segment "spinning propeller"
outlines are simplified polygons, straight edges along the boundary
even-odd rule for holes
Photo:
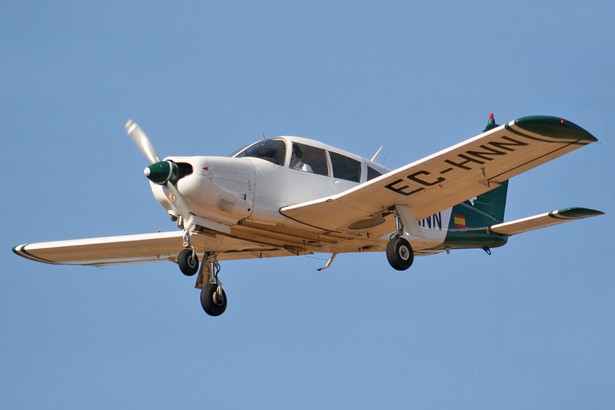
[[[130,120],[125,125],[125,129],[127,133],[151,165],[144,169],[145,176],[152,182],[166,187],[168,191],[167,196],[181,217],[182,223],[187,222],[191,214],[188,206],[185,200],[178,190],[176,184],[181,176],[179,169],[176,163],[168,160],[160,161],[159,157],[154,147],[142,129],[134,121]]]

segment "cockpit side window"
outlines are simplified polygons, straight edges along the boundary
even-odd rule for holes
[[[250,157],[259,158],[283,167],[286,155],[286,143],[281,139],[268,139],[255,143],[234,156],[238,158],[243,157]]]
[[[383,174],[381,172],[369,166],[368,167],[368,172],[367,179],[368,181],[375,178]]]
[[[294,169],[326,176],[330,175],[325,151],[326,150],[299,143],[293,143],[293,150],[289,167]]]
[[[335,178],[345,179],[346,180],[356,182],[360,182],[361,174],[361,162],[345,156],[334,152],[330,152],[330,154],[333,170],[333,174]]]

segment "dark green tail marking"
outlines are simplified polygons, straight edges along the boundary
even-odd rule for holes
[[[495,219],[498,223],[504,221],[505,209],[508,185],[508,179],[500,186],[479,196],[474,200],[474,204],[469,200],[463,203]]]

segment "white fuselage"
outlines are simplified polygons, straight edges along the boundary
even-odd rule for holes
[[[192,213],[208,221],[233,227],[241,223],[293,228],[309,231],[319,231],[316,227],[306,226],[283,215],[278,211],[284,207],[338,194],[389,171],[383,166],[359,156],[337,149],[320,142],[297,137],[280,137],[273,140],[277,145],[278,152],[256,149],[267,143],[260,141],[243,149],[231,157],[196,156],[188,157],[169,157],[165,159],[179,163],[186,163],[192,165],[192,173],[181,178],[177,183],[177,187],[187,202]],[[420,247],[427,247],[443,241],[450,216],[450,209],[438,216],[443,219],[442,224],[421,224],[426,236],[412,239]],[[179,215],[173,205],[173,197],[164,186],[151,183],[152,190],[158,202],[174,216]],[[291,165],[294,145],[299,145],[304,152],[303,161],[310,165],[311,172],[293,169]],[[388,223],[386,232],[394,231],[394,225]],[[251,155],[241,155],[247,152]]]

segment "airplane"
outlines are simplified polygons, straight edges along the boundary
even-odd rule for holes
[[[403,271],[412,266],[415,256],[429,255],[459,249],[481,249],[491,255],[491,249],[505,245],[509,237],[524,232],[579,219],[601,215],[601,211],[584,208],[565,208],[509,222],[503,222],[509,178],[598,140],[586,130],[565,119],[551,116],[526,116],[499,126],[491,113],[487,125],[481,134],[429,156],[392,170],[376,162],[380,149],[371,160],[308,138],[284,136],[256,141],[228,157],[210,156],[172,156],[161,159],[143,130],[130,119],[124,128],[150,164],[144,171],[156,200],[168,213],[179,229],[175,231],[108,237],[22,244],[12,248],[17,255],[36,261],[53,264],[102,266],[159,261],[174,261],[185,276],[197,275],[195,287],[201,289],[200,300],[203,309],[209,316],[220,316],[227,308],[227,297],[219,276],[221,261],[304,255],[323,253],[332,255],[320,270],[328,268],[338,254],[357,252],[384,252],[392,269]]]

